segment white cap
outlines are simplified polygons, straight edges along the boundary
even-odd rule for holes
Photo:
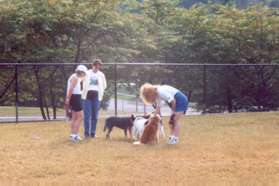
[[[76,71],[80,71],[86,73],[88,69],[87,68],[86,66],[82,65],[78,65],[76,69],[74,70]]]

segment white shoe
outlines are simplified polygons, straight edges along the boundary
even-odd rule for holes
[[[82,141],[82,138],[78,135],[76,135],[76,140],[78,141]]]
[[[169,136],[167,143],[171,145],[174,145],[179,143],[179,141],[178,137],[174,136]]]
[[[71,134],[70,136],[70,140],[73,142],[77,142],[82,140],[82,139],[79,135],[75,134]]]

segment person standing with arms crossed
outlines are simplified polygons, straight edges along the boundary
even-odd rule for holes
[[[100,104],[103,98],[104,92],[107,86],[106,78],[104,74],[100,69],[102,65],[102,63],[101,59],[94,59],[93,63],[92,64],[92,69],[91,69],[87,71],[85,80],[83,82],[83,91],[82,95],[84,111],[84,137],[86,138],[90,137],[95,138],[96,136],[96,132],[98,117],[98,115]]]
[[[64,109],[65,108],[67,115],[70,109],[71,111],[72,116],[71,121],[71,132],[70,139],[72,142],[76,142],[82,140],[78,133],[79,131],[80,125],[82,121],[83,117],[82,109],[81,96],[81,82],[85,76],[88,69],[84,65],[80,65],[75,69],[75,73],[72,74],[69,78],[67,84],[67,91],[64,105]]]

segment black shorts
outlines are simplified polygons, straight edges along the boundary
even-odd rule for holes
[[[82,108],[81,95],[77,94],[72,94],[71,98],[70,99],[70,107],[73,111],[77,112],[82,110]]]

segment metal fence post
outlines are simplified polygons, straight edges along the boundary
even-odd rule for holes
[[[138,97],[136,97],[136,113],[138,113]]]
[[[16,123],[18,123],[18,65],[15,65],[15,101],[16,115]]]
[[[117,109],[117,64],[114,64],[114,86],[115,92],[114,90],[115,104],[115,116],[119,115],[118,114]]]
[[[203,101],[204,107],[203,108],[203,112],[205,112],[206,108],[206,103],[207,89],[206,73],[206,65],[203,65]]]

